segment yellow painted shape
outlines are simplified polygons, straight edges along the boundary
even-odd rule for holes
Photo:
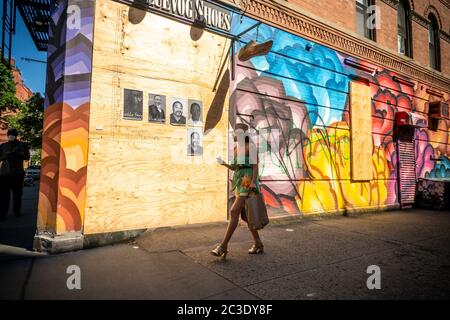
[[[375,150],[371,156],[370,163],[365,169],[371,172],[375,180],[367,181],[352,181],[350,175],[351,167],[349,130],[346,130],[347,126],[343,121],[331,125],[327,130],[319,129],[312,129],[310,136],[311,144],[304,147],[306,165],[312,175],[312,179],[308,181],[299,181],[298,189],[302,199],[296,199],[300,210],[306,215],[318,212],[331,212],[339,210],[383,205],[387,198],[387,190],[389,174],[389,169],[384,149],[380,148]]]
[[[87,165],[87,151],[88,147],[87,142],[87,134],[86,130],[79,128],[81,129],[71,130],[63,133],[61,141],[61,146],[64,151],[66,159],[66,168],[72,170],[76,172],[81,168]]]

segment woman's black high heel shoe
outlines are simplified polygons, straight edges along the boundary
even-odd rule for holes
[[[209,253],[214,256],[223,258],[222,259],[222,260],[226,260],[226,256],[228,252],[228,251],[224,249],[219,245]]]
[[[261,245],[256,245],[254,244],[248,251],[249,254],[260,254],[264,253],[264,247],[261,243]]]

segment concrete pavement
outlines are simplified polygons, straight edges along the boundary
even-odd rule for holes
[[[222,236],[223,228],[217,226],[206,228],[201,227],[188,229],[156,230],[139,238],[138,243],[149,251],[170,250],[177,248],[201,265],[230,281],[238,287],[244,289],[260,299],[448,299],[450,295],[450,213],[445,212],[418,210],[407,210],[343,217],[326,218],[285,223],[272,222],[262,233],[266,251],[265,255],[255,256],[248,255],[246,251],[251,243],[249,234],[243,227],[238,231],[229,248],[230,252],[225,264],[210,257],[208,251]],[[381,290],[368,290],[366,284],[368,276],[366,272],[369,265],[378,265],[381,271]]]
[[[238,228],[229,248],[230,252],[226,262],[222,262],[208,253],[221,240],[227,224],[223,223],[157,229],[147,232],[132,242],[52,256],[34,253],[21,248],[29,246],[28,235],[19,235],[15,240],[11,240],[11,235],[31,228],[24,216],[22,228],[14,229],[14,217],[0,226],[0,299],[238,299],[449,299],[450,292],[450,213],[424,210],[406,210],[342,217],[320,218],[291,221],[273,221],[261,233],[266,249],[266,254],[254,256],[246,254],[251,242],[250,234],[243,225]],[[368,275],[366,271],[369,265],[378,265],[381,271],[381,290],[368,290],[366,286]],[[67,268],[72,265],[80,266],[81,273],[81,290],[68,290],[66,283],[68,277]]]

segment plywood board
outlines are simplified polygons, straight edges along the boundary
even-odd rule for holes
[[[193,40],[191,27],[147,12],[143,20],[135,24],[129,21],[129,7],[112,1],[97,0],[94,42],[87,188],[87,203],[83,233],[87,234],[227,220],[227,170],[215,162],[216,156],[227,157],[228,105],[219,111],[223,114],[214,117],[220,119],[212,131],[203,137],[203,156],[187,156],[187,126],[173,126],[169,124],[170,109],[168,104],[170,97],[199,100],[203,101],[203,124],[206,119],[215,94],[213,87],[229,46],[229,40],[205,31],[197,41]],[[123,120],[124,88],[143,91],[143,120]],[[166,95],[166,124],[148,123],[148,93]]]
[[[350,91],[350,106],[351,128],[351,157],[352,179],[356,181],[363,181],[372,180],[373,176],[372,159],[373,148],[372,133],[371,100],[370,86],[357,82],[351,82]]]

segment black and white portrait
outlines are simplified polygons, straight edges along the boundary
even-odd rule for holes
[[[143,92],[141,91],[129,89],[124,89],[124,97],[123,118],[129,120],[143,120]]]
[[[203,125],[202,120],[202,102],[198,100],[188,100],[189,111],[188,116],[188,125],[191,126],[196,126],[200,127]]]
[[[154,94],[149,94],[149,103],[148,101],[149,109],[149,122],[153,122],[164,123],[166,122],[166,98],[164,95]]]
[[[189,128],[188,131],[187,141],[188,141],[187,151],[188,155],[202,155],[203,153],[202,140],[202,129],[198,128]]]
[[[171,98],[170,101],[171,114],[170,115],[170,124],[175,125],[186,125],[186,99]]]

